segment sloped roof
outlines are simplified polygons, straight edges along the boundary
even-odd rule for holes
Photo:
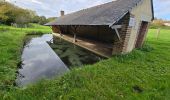
[[[55,25],[110,25],[110,26],[117,22],[118,21],[134,7],[142,0],[114,0],[114,1],[104,4],[93,7],[86,9],[81,10],[70,14],[68,14],[58,18],[57,20],[46,24],[44,25],[50,25],[48,26]]]

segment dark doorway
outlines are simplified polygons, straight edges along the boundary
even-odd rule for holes
[[[147,31],[148,23],[149,22],[142,21],[139,32],[137,37],[136,46],[134,47],[138,48],[142,47],[145,37]]]

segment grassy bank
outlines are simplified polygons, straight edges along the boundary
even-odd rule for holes
[[[159,100],[170,99],[170,63],[170,30],[161,30],[161,34],[160,34],[158,39],[156,39],[156,30],[154,29],[149,30],[148,37],[146,41],[146,45],[141,49],[135,50],[131,53],[127,55],[122,55],[113,57],[107,60],[105,60],[93,65],[88,65],[83,68],[75,69],[71,71],[59,79],[49,80],[44,80],[33,86],[29,86],[28,88],[24,89],[19,88],[12,86],[13,81],[15,78],[15,72],[17,67],[17,63],[20,58],[20,48],[22,43],[22,39],[25,35],[25,31],[34,30],[36,29],[23,29],[24,31],[17,30],[16,28],[16,32],[9,30],[10,31],[1,32],[0,37],[0,62],[0,78],[1,76],[0,82],[1,86],[0,91],[0,98],[4,99],[29,100],[38,100],[65,99],[78,100],[85,99],[89,100],[90,99],[102,100],[109,99],[127,99],[131,100],[142,99],[157,99]],[[43,29],[44,31],[47,29]]]
[[[21,53],[23,44],[23,40],[27,32],[28,33],[34,31],[42,32],[46,32],[46,33],[50,32],[50,28],[33,24],[31,24],[35,26],[30,28],[26,28],[20,29],[22,28],[16,28],[8,26],[2,25],[0,27],[0,78],[0,97],[4,97],[3,96],[6,92],[8,90],[11,88],[13,88],[13,83],[15,82],[17,67],[17,65],[20,61]]]

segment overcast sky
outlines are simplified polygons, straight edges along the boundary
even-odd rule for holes
[[[12,3],[13,3],[18,6],[36,11],[38,15],[42,16],[51,17],[55,17],[60,15],[60,11],[63,10],[67,13],[73,12],[78,10],[90,7],[101,4],[106,3],[111,1],[113,0],[5,0]],[[166,19],[170,20],[170,0],[153,0],[154,2],[155,17],[159,18]]]

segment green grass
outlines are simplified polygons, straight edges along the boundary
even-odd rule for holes
[[[87,65],[82,68],[77,68],[72,70],[68,73],[62,77],[58,79],[48,80],[43,80],[35,85],[29,86],[26,88],[18,88],[13,86],[12,84],[15,78],[15,72],[17,69],[17,63],[20,59],[20,48],[22,43],[22,39],[25,35],[25,31],[31,31],[36,29],[23,29],[24,31],[12,28],[14,31],[8,30],[10,31],[1,32],[0,37],[0,73],[0,85],[1,83],[0,92],[0,98],[8,100],[10,99],[19,100],[49,100],[53,99],[56,100],[60,99],[80,100],[84,99],[91,100],[93,99],[98,100],[105,100],[112,99],[119,100],[123,99],[127,100],[137,100],[135,99],[148,100],[152,99],[161,100],[170,100],[170,54],[170,30],[162,29],[158,39],[157,39],[155,34],[157,30],[153,29],[150,29],[144,47],[140,49],[136,50],[129,54],[116,56],[93,65]],[[48,29],[42,29],[43,32]]]
[[[46,33],[50,32],[50,28],[42,26],[45,28],[37,28],[39,29],[32,27],[34,28],[25,28],[21,30],[20,28],[16,28],[8,26],[2,25],[0,27],[0,97],[3,97],[4,93],[5,92],[11,88],[13,88],[13,83],[15,82],[17,67],[17,65],[20,61],[22,49],[23,44],[23,40],[26,34],[26,33],[34,31],[39,31],[46,32]]]
[[[170,30],[170,26],[166,26],[157,24],[151,24],[150,27],[152,29],[158,29],[158,28]]]

